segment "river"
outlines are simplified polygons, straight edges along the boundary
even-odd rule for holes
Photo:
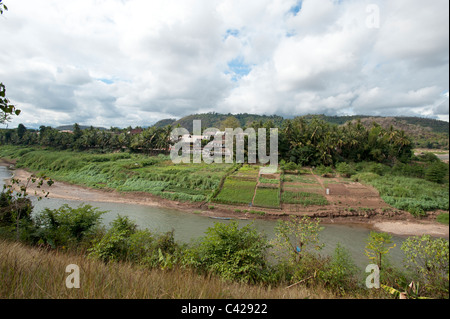
[[[205,231],[216,223],[227,223],[231,221],[213,219],[208,217],[183,212],[178,210],[132,204],[125,204],[98,202],[87,201],[85,202],[69,200],[48,198],[40,201],[32,197],[34,208],[33,214],[37,214],[46,208],[54,209],[66,204],[75,208],[84,203],[108,212],[103,215],[102,221],[106,226],[119,215],[128,216],[141,228],[146,228],[151,231],[164,232],[174,229],[175,239],[180,242],[188,243],[204,235]],[[370,230],[359,225],[340,225],[326,224],[320,235],[320,239],[325,245],[321,253],[326,254],[332,254],[337,243],[348,249],[357,266],[363,269],[370,263],[364,253],[364,249]],[[241,226],[253,222],[255,227],[261,232],[267,235],[269,239],[274,237],[275,221],[255,220],[237,220]],[[390,251],[391,260],[396,265],[400,265],[403,257],[403,253],[400,248],[406,237],[397,236],[393,235],[392,239],[397,246]],[[0,166],[0,187],[4,185],[4,180],[12,176],[11,171],[4,166]]]

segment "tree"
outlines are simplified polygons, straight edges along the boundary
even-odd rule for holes
[[[234,129],[240,127],[241,125],[240,121],[237,118],[233,116],[229,116],[223,121],[222,121],[220,129],[223,131],[224,130],[227,128],[230,128]]]
[[[11,115],[15,115],[17,116],[22,112],[13,105],[9,103],[11,102],[6,98],[6,88],[4,84],[0,82],[0,124],[3,124],[9,121]]]
[[[299,217],[292,216],[288,221],[279,221],[276,229],[276,237],[272,243],[278,250],[280,254],[277,253],[279,259],[283,260],[289,264],[294,265],[299,263],[307,251],[309,249],[313,248],[319,251],[323,246],[319,240],[319,233],[324,228],[320,226],[320,222],[318,219],[314,220],[307,216],[300,219]]]
[[[10,102],[6,97],[6,88],[3,83],[0,83],[0,124],[4,124],[5,122],[9,121],[11,115],[19,115],[21,111],[17,109],[14,105],[9,104]],[[3,14],[3,12],[8,10],[8,9],[2,0],[0,0],[0,14]]]
[[[426,169],[425,174],[425,179],[432,182],[438,183],[442,183],[444,179],[447,174],[448,169],[448,165],[440,161],[435,161],[437,162],[434,162]]]
[[[19,124],[17,130],[17,134],[20,140],[22,140],[22,139],[25,134],[27,130],[25,126],[23,124]]]
[[[75,123],[73,126],[73,132],[75,141],[79,139],[83,134],[81,129],[78,123]]]
[[[392,236],[386,233],[370,232],[367,240],[367,244],[365,250],[366,256],[368,256],[371,261],[377,264],[380,270],[382,269],[382,263],[384,259],[392,248],[396,247],[396,244],[392,244]]]
[[[4,4],[2,0],[0,0],[0,14],[3,14],[3,12],[8,10],[8,9],[5,4]]]
[[[449,244],[448,240],[441,238],[434,239],[427,235],[410,237],[402,243],[401,249],[405,254],[405,266],[413,271],[418,276],[418,280],[422,283],[427,291],[434,294],[442,294],[442,296],[448,296],[449,274]]]

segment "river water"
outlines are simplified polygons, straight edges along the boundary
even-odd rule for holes
[[[231,221],[213,219],[208,217],[197,215],[176,210],[132,204],[124,204],[100,202],[93,202],[89,201],[85,202],[69,200],[47,198],[40,201],[32,197],[34,208],[33,214],[39,213],[46,208],[54,209],[66,204],[73,207],[77,207],[84,203],[97,207],[102,211],[108,211],[102,216],[104,225],[108,226],[110,222],[119,215],[128,216],[141,228],[146,228],[151,231],[164,232],[174,229],[175,239],[180,242],[188,243],[204,235],[205,231],[216,223],[228,223]],[[348,249],[353,259],[357,266],[363,269],[370,263],[364,252],[367,237],[371,231],[366,228],[355,225],[342,225],[326,224],[323,231],[320,234],[320,239],[325,245],[321,253],[326,254],[332,254],[335,248],[337,243]],[[253,222],[258,231],[267,235],[269,239],[274,237],[274,229],[276,225],[276,221],[254,220],[237,220],[242,226]],[[397,246],[390,251],[391,260],[395,265],[400,265],[403,257],[403,252],[399,249],[402,243],[407,237],[393,236],[393,241]],[[4,185],[4,180],[10,178],[12,174],[10,170],[3,166],[0,166],[0,187]],[[49,190],[51,195],[51,187]]]

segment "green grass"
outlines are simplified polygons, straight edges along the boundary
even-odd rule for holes
[[[228,178],[225,182],[223,186],[222,190],[219,194],[213,201],[225,204],[247,204],[251,203],[253,198],[255,189],[257,182],[255,181],[251,181],[232,179]]]
[[[288,204],[299,204],[304,206],[321,205],[326,205],[329,203],[323,195],[314,193],[300,192],[284,191],[282,194],[282,202]]]
[[[307,176],[302,175],[298,175],[286,174],[284,177],[284,181],[287,182],[303,183],[310,184],[318,184],[317,180],[311,175]]]
[[[58,151],[10,146],[2,146],[0,150],[0,157],[17,160],[17,167],[37,171],[57,180],[99,189],[112,189],[125,192],[146,192],[163,198],[180,201],[191,201],[196,202],[206,200],[218,187],[222,178],[233,165],[229,164],[173,164],[168,156],[149,156],[138,154],[122,153],[100,154],[91,154],[87,152]]]
[[[362,173],[358,178],[359,181],[365,182],[375,187],[379,192],[383,200],[388,204],[398,209],[408,211],[414,215],[422,215],[427,211],[431,211],[440,209],[445,210],[449,210],[449,191],[448,184],[439,184],[418,178],[393,176],[381,176],[370,173]]]
[[[447,225],[449,225],[449,213],[443,213],[437,216],[437,221],[440,223]]]
[[[280,208],[280,202],[279,189],[277,188],[261,188],[257,187],[256,194],[253,202],[254,206],[270,208]]]
[[[260,183],[265,184],[273,184],[278,185],[280,181],[277,179],[260,178],[259,181]]]

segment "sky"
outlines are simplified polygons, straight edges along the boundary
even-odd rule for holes
[[[84,0],[72,1],[50,0],[3,0],[9,10],[0,17],[0,37],[2,45],[0,56],[0,82],[5,83],[7,97],[23,112],[8,125],[14,127],[21,123],[30,128],[45,125],[55,126],[74,123],[107,127],[149,126],[161,119],[177,118],[196,113],[250,113],[282,116],[288,118],[308,114],[345,115],[416,116],[449,120],[449,0],[244,0]]]

